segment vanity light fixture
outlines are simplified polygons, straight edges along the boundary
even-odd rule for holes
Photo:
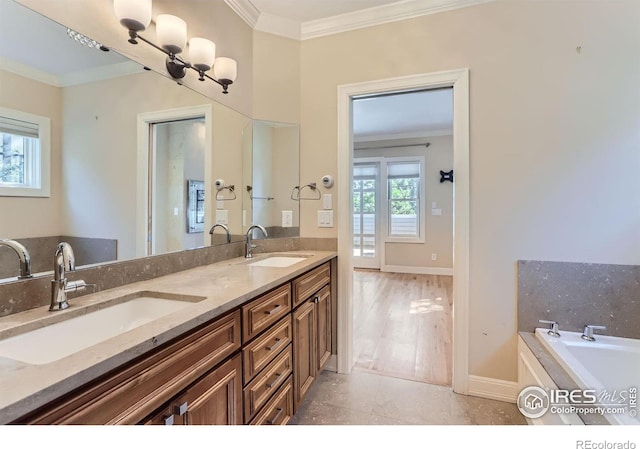
[[[223,94],[228,94],[228,86],[235,81],[237,74],[237,62],[231,58],[221,57],[216,58],[216,44],[207,39],[196,37],[189,39],[189,58],[191,62],[180,56],[187,42],[187,25],[184,20],[170,14],[160,14],[156,19],[156,30],[157,44],[143,37],[139,33],[147,28],[151,21],[152,9],[152,0],[114,0],[114,7],[115,13],[123,26],[129,30],[129,43],[137,44],[139,39],[167,55],[166,66],[168,73],[175,79],[183,79],[188,69],[192,69],[199,74],[199,80],[204,81],[206,77],[223,87]],[[213,68],[213,77],[208,74]]]
[[[66,32],[69,37],[75,41],[81,44],[90,48],[101,50],[107,52],[110,50],[108,48],[96,41],[74,30],[67,28]]]

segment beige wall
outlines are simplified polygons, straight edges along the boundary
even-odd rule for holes
[[[384,157],[425,156],[425,243],[408,243],[386,242],[384,254],[385,258],[381,265],[404,267],[433,268],[453,268],[453,186],[450,182],[440,183],[440,170],[448,171],[453,168],[453,136],[433,136],[425,139],[431,144],[427,147],[417,146],[390,149],[383,147],[381,142],[374,142],[370,144],[380,148],[367,148],[367,143],[358,143],[358,147],[363,149],[356,149],[354,157]],[[443,215],[436,216],[431,214],[432,202],[436,202]],[[394,141],[386,145],[394,145],[406,144],[401,141]],[[437,261],[431,261],[431,253],[437,254]]]
[[[470,68],[470,202],[470,374],[514,381],[516,377],[516,260],[535,259],[630,264],[640,264],[640,209],[638,205],[640,154],[640,98],[636,84],[640,76],[639,1],[610,2],[500,1],[306,41],[302,43],[301,100],[302,147],[301,180],[319,180],[324,173],[337,174],[337,85],[458,68]],[[337,237],[337,229],[317,229],[314,204],[303,204],[301,235],[305,237]]]
[[[226,56],[236,59],[238,66],[238,79],[229,89],[229,95],[222,95],[220,86],[211,81],[203,82],[198,81],[196,73],[192,71],[184,78],[184,84],[213,99],[246,115],[252,115],[253,83],[253,30],[222,1],[206,1],[182,2],[167,0],[154,0],[153,5],[153,17],[163,13],[174,14],[184,19],[188,26],[188,37],[203,37],[213,40],[216,44],[217,56]],[[20,3],[58,22],[92,38],[128,57],[161,73],[165,73],[165,55],[143,43],[132,45],[127,42],[128,37],[127,30],[120,25],[114,13],[112,0],[16,0]],[[141,34],[152,41],[156,41],[154,23]]]
[[[40,237],[61,235],[60,213],[61,199],[61,185],[60,181],[61,159],[62,94],[61,89],[42,83],[25,78],[15,74],[0,70],[0,106],[50,118],[51,122],[51,189],[49,198],[7,197],[0,196],[0,238],[9,238]]]
[[[298,41],[254,30],[253,45],[254,94],[253,101],[253,117],[257,119],[290,123],[300,123],[300,42]]]

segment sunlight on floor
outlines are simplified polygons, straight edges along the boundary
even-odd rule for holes
[[[426,298],[426,299],[413,300],[410,304],[410,314],[424,314],[434,312],[443,312],[443,306],[436,304],[430,299]],[[437,301],[442,301],[442,297],[439,297],[434,300]]]

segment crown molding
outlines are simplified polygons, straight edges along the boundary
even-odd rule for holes
[[[375,134],[354,136],[353,139],[354,144],[378,144],[382,146],[391,142],[395,144],[400,141],[417,140],[423,140],[428,137],[449,136],[453,134],[453,128],[442,129],[425,131],[386,134]]]
[[[225,3],[239,16],[252,28],[255,29],[259,19],[260,15],[260,11],[248,0],[225,0]]]
[[[4,71],[55,87],[62,88],[124,76],[142,72],[142,68],[138,63],[131,61],[127,61],[120,63],[91,69],[73,72],[59,76],[51,74],[21,63],[6,58],[0,57],[0,65]]]
[[[406,0],[399,2],[344,14],[328,18],[305,22],[301,24],[301,39],[305,40],[358,29],[396,21],[404,20],[445,11],[462,8],[484,3],[491,2],[496,0]]]

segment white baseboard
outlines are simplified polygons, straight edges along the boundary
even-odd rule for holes
[[[453,268],[431,267],[402,266],[394,265],[382,265],[380,271],[385,272],[402,273],[417,274],[440,275],[453,276],[454,273]]]
[[[517,382],[506,381],[492,378],[480,377],[482,376],[469,375],[468,388],[469,386],[469,395],[512,403],[516,403],[517,397],[519,392]]]

